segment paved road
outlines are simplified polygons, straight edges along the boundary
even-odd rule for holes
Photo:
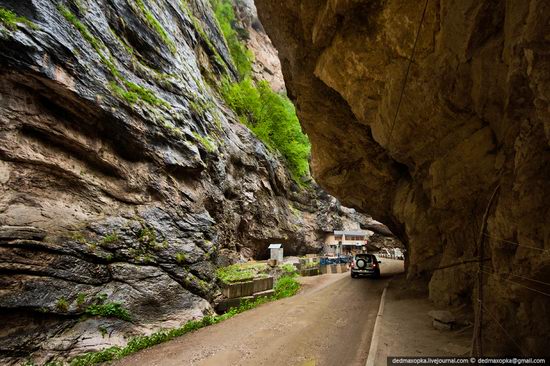
[[[366,360],[381,295],[389,274],[402,271],[402,262],[383,259],[381,280],[351,279],[349,273],[303,278],[303,290],[296,296],[267,304],[238,315],[226,321],[200,330],[171,341],[143,351],[120,361],[115,365],[160,365],[164,366],[199,365],[203,366],[240,365],[330,366],[337,365],[364,365]]]

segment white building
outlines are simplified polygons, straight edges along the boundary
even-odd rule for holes
[[[342,254],[342,255],[351,254],[358,252],[365,252],[367,243],[374,232],[369,230],[336,230],[331,234],[327,235],[325,242],[327,248],[327,252],[337,255]]]

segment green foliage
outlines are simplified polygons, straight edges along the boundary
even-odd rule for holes
[[[0,6],[0,23],[8,29],[13,30],[17,30],[19,25],[23,24],[35,30],[40,29],[37,25],[28,19],[22,16],[19,16],[10,10]]]
[[[135,51],[134,50],[126,41],[117,34],[113,28],[109,27],[109,29],[111,33],[119,42],[124,48],[129,55],[134,56]]]
[[[295,295],[299,289],[299,283],[295,280],[295,276],[284,276],[279,279],[276,286],[274,297],[260,297],[254,300],[242,302],[239,307],[232,309],[221,315],[212,315],[206,316],[199,320],[191,320],[181,327],[172,329],[159,331],[147,336],[138,336],[131,339],[125,347],[114,346],[97,352],[92,352],[73,358],[70,363],[71,366],[88,366],[110,361],[117,360],[144,349],[173,339],[180,336],[207,326],[215,324],[228,319],[238,314],[251,309],[268,302],[286,297]]]
[[[56,301],[56,308],[62,312],[67,312],[69,307],[69,303],[63,296]]]
[[[261,140],[269,147],[280,152],[286,161],[288,167],[294,179],[301,184],[303,178],[309,177],[309,167],[310,145],[308,138],[302,131],[293,105],[288,98],[272,91],[268,83],[263,81],[256,84],[250,78],[246,79],[238,83],[231,83],[227,80],[223,83],[222,94],[226,102],[237,114],[241,119],[255,134]]]
[[[80,14],[84,14],[88,11],[87,6],[83,4],[80,0],[71,0],[72,3],[77,7]]]
[[[79,293],[77,296],[76,302],[79,307],[83,305],[86,299],[86,294],[84,293]]]
[[[201,144],[208,152],[213,152],[216,150],[216,146],[215,145],[208,137],[204,137],[197,133],[198,132],[193,132],[193,135]]]
[[[132,92],[129,92],[120,86],[117,82],[111,81],[108,85],[113,93],[119,98],[125,100],[128,104],[132,105],[136,103],[137,103],[138,99],[139,99],[137,94]]]
[[[129,254],[136,260],[143,263],[151,263],[155,261],[155,258],[152,251],[158,251],[168,247],[168,242],[164,239],[161,243],[157,239],[157,235],[156,231],[152,228],[146,225],[142,221],[141,225],[143,225],[137,234],[137,241],[134,247],[129,250]]]
[[[184,134],[180,128],[173,126],[168,123],[164,123],[164,127],[172,137],[178,138],[182,138]]]
[[[59,11],[65,18],[65,19],[75,27],[86,41],[92,46],[97,53],[100,58],[102,62],[110,71],[115,77],[121,77],[121,75],[111,59],[106,57],[103,53],[105,46],[100,40],[93,36],[86,26],[78,19],[76,15],[71,12],[68,8],[63,5],[59,3],[57,7]]]
[[[273,92],[266,80],[255,84],[250,78],[253,56],[240,39],[238,33],[235,29],[236,19],[231,0],[210,0],[220,27],[228,45],[232,57],[242,80],[238,83],[233,83],[229,80],[224,80],[221,92],[226,102],[237,114],[241,120],[245,124],[271,149],[279,151],[286,161],[292,176],[297,183],[302,186],[304,179],[309,177],[309,169],[310,145],[308,137],[302,132],[294,106],[287,97]]]
[[[276,299],[280,299],[292,296],[296,294],[300,289],[300,285],[295,278],[297,275],[285,275],[280,277],[275,285],[274,289],[275,293],[274,296]]]
[[[268,269],[266,263],[250,264],[245,263],[243,264],[236,264],[225,267],[217,268],[217,274],[218,278],[224,283],[231,283],[244,281],[251,280],[259,273]]]
[[[87,307],[85,311],[86,315],[118,318],[127,321],[131,321],[131,317],[129,311],[123,307],[121,303],[115,302],[107,302],[102,304],[94,304]]]
[[[101,325],[99,327],[98,325],[98,330],[99,330],[102,336],[102,338],[104,338],[106,334],[107,336],[108,331],[106,327]]]
[[[163,106],[167,108],[171,108],[170,104],[157,96],[149,89],[124,79],[121,73],[117,68],[113,59],[105,55],[107,51],[105,46],[102,41],[95,37],[83,23],[68,8],[61,4],[57,4],[58,11],[65,17],[65,19],[75,27],[86,41],[92,46],[98,55],[101,61],[110,72],[113,77],[116,81],[111,81],[108,85],[111,90],[118,98],[123,100],[132,105],[141,100],[146,103],[156,107]]]
[[[118,83],[113,81],[109,82],[109,86],[115,95],[121,99],[125,100],[128,104],[132,105],[136,103],[141,100],[151,105],[156,106],[163,106],[167,108],[171,108],[170,104],[164,100],[158,97],[150,90],[146,88],[129,81],[125,80],[123,81],[124,87],[123,87]]]
[[[74,232],[76,233],[72,233],[71,237],[75,240],[82,244],[89,244],[85,237],[84,236],[81,232]]]
[[[124,85],[128,88],[129,92],[134,94],[140,99],[151,105],[156,106],[163,106],[170,109],[171,105],[162,99],[157,97],[152,91],[142,86],[136,84],[132,82],[124,80]]]
[[[116,232],[112,232],[104,237],[101,241],[101,245],[103,245],[107,246],[114,243],[118,242],[120,239],[117,233]]]
[[[236,19],[231,0],[210,0],[213,9],[217,20],[224,36],[234,63],[241,78],[244,78],[250,75],[253,55],[239,39],[238,34],[233,27],[236,22]]]
[[[282,264],[281,268],[285,274],[293,274],[297,272],[296,267],[293,265],[288,263],[283,265]]]
[[[144,16],[147,23],[160,37],[163,41],[168,47],[173,54],[175,54],[177,50],[175,44],[170,37],[166,31],[160,23],[155,17],[152,13],[145,5],[143,0],[136,0],[136,3]]]
[[[186,257],[184,253],[180,252],[178,252],[175,257],[177,262],[180,264],[181,264],[185,263],[186,259]]]

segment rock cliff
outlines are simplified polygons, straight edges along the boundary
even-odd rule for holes
[[[549,23],[550,3],[538,0],[517,2],[456,0],[407,1],[403,0],[373,1],[367,0],[281,1],[257,0],[256,4],[262,22],[279,53],[288,92],[296,103],[301,122],[312,143],[312,164],[314,175],[320,184],[344,203],[368,212],[391,227],[408,245],[408,277],[429,279],[430,297],[440,305],[470,304],[477,309],[477,277],[481,238],[485,245],[482,264],[484,352],[490,354],[548,355],[548,334],[550,330],[550,169],[550,121],[548,117],[550,92]],[[407,83],[403,86],[418,28],[419,36]],[[480,238],[486,212],[488,226]],[[403,96],[397,118],[396,111],[403,89]]]
[[[66,357],[115,344],[124,344],[129,336],[180,325],[187,320],[212,312],[211,303],[220,295],[214,268],[240,258],[265,258],[267,243],[284,242],[286,254],[301,254],[320,250],[323,232],[342,227],[342,217],[350,219],[355,214],[341,208],[340,203],[313,184],[305,190],[295,184],[279,156],[267,149],[224,105],[216,91],[222,77],[236,79],[236,70],[209,3],[205,1],[43,0],[0,0],[0,6],[18,15],[16,21],[1,20],[0,29],[0,363],[15,363],[31,355],[39,364],[57,356]],[[82,315],[108,308],[120,318]],[[255,37],[266,37],[259,27]]]

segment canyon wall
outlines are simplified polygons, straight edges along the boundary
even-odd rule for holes
[[[263,24],[279,53],[288,92],[295,103],[304,129],[312,141],[312,168],[317,181],[345,204],[363,210],[389,225],[408,245],[408,277],[429,280],[430,297],[440,306],[468,304],[477,309],[477,283],[480,248],[480,234],[487,210],[487,227],[482,236],[485,248],[482,261],[484,321],[484,354],[549,355],[550,309],[550,123],[549,117],[550,79],[550,3],[541,0],[517,1],[430,0],[424,1],[327,0],[321,1],[257,0],[256,4]],[[397,118],[396,112],[425,3],[426,10]]]
[[[39,364],[58,356],[68,358],[77,354],[127,342],[128,337],[178,325],[212,312],[212,305],[220,295],[215,267],[251,257],[266,258],[268,243],[283,242],[286,255],[320,251],[324,232],[341,228],[345,220],[355,220],[356,214],[346,209],[312,182],[309,188],[300,188],[291,178],[279,154],[268,150],[235,116],[219,97],[218,89],[222,78],[236,79],[236,70],[208,1],[40,0],[0,0],[0,5],[23,17],[11,24],[2,18],[0,27],[0,364],[13,364],[30,357]],[[82,316],[93,306],[118,304],[129,312],[131,320],[97,316]]]

